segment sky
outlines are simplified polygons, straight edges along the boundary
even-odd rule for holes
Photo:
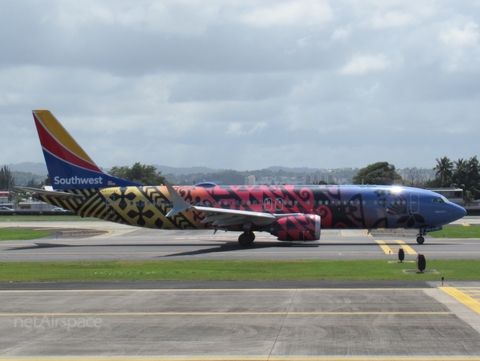
[[[399,168],[412,167],[434,168],[437,158],[447,156],[453,160],[479,155],[480,85],[480,1],[310,0],[274,1],[252,0],[166,1],[114,0],[50,1],[0,0],[0,164],[44,161],[31,113],[32,109],[49,109],[100,167],[131,165],[136,162],[181,167],[199,166],[241,170],[259,169],[271,166],[324,168],[361,167],[380,161],[387,161]]]

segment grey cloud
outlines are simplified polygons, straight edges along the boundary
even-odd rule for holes
[[[183,1],[147,2],[142,3],[131,1],[51,2],[19,1],[5,3],[0,14],[0,123],[8,128],[8,134],[0,133],[0,164],[42,159],[31,116],[31,108],[50,108],[98,164],[106,167],[137,162],[183,166],[202,165],[218,168],[252,169],[272,165],[323,167],[359,166],[385,159],[399,166],[433,166],[436,158],[446,155],[452,158],[473,156],[480,150],[475,134],[479,110],[479,52],[477,20],[480,16],[478,7],[466,1],[425,3],[345,0],[318,3],[325,13],[307,13],[317,5],[310,1],[213,1],[208,3]]]

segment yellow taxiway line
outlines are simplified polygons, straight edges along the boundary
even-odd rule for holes
[[[403,248],[405,253],[408,254],[413,255],[417,255],[417,253],[414,249],[407,245],[404,241],[400,240],[396,240],[394,241],[396,244],[389,243],[389,244],[382,240],[375,240],[375,241],[381,248],[384,252],[385,254],[390,255],[394,255],[398,253],[393,251],[389,246],[392,245],[400,245],[402,249]]]
[[[471,309],[477,313],[480,314],[480,302],[471,297],[458,289],[453,287],[440,287],[440,289],[451,296]]]
[[[277,312],[85,312],[63,313],[48,313],[44,312],[40,313],[0,313],[0,318],[11,317],[86,317],[92,316],[99,317],[120,317],[143,316],[230,316],[236,316],[240,315],[245,316],[263,316],[261,315],[272,316],[279,315],[283,316],[288,315],[292,316],[296,315],[301,316],[324,315],[333,315],[337,316],[344,315],[348,316],[381,315],[448,315],[454,313],[446,311],[430,312],[417,312],[385,311],[347,312],[331,311],[333,312],[325,311],[299,312],[291,311],[279,311]]]
[[[400,240],[396,240],[395,242],[401,245],[402,248],[404,249],[405,253],[413,255],[417,255],[417,252],[409,246],[404,242]]]
[[[220,357],[216,356],[204,358],[206,357],[149,357],[129,356],[115,357],[90,357],[46,357],[24,358],[2,358],[2,361],[22,361],[43,360],[66,361],[130,361],[134,360],[149,361],[218,361],[222,360],[229,361],[310,361],[396,361],[471,361],[480,361],[480,357],[405,357],[379,357],[375,356],[367,357],[333,357],[329,356],[323,357],[297,357],[293,356],[287,357],[279,357],[269,356],[245,357],[239,356],[235,357],[229,356]]]
[[[394,253],[391,248],[387,245],[386,244],[384,241],[380,240],[375,240],[375,241],[381,248],[384,252],[385,254],[389,255],[393,255]]]

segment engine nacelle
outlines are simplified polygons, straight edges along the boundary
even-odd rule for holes
[[[279,241],[312,241],[320,239],[321,227],[321,217],[317,215],[303,214],[296,215],[291,215],[280,218],[270,227],[270,233],[276,236]]]

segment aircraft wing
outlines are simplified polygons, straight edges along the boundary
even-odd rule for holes
[[[277,219],[287,215],[277,215],[268,213],[247,211],[211,207],[199,206],[194,206],[187,203],[175,190],[170,183],[166,181],[165,183],[172,199],[173,203],[173,209],[165,216],[170,217],[185,210],[194,210],[205,213],[206,217],[202,221],[202,223],[212,223],[212,226],[219,227],[223,227],[237,225],[244,225],[250,223],[257,225],[261,225],[265,226],[274,223]]]

